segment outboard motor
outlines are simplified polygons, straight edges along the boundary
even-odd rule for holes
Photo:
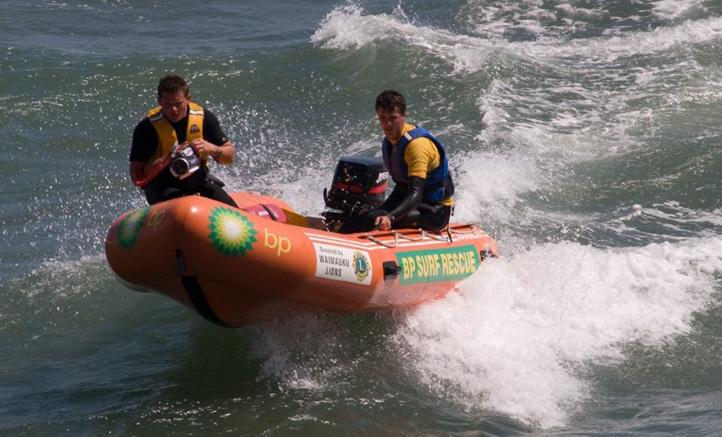
[[[375,208],[381,206],[385,199],[386,190],[388,183],[388,173],[385,169],[383,161],[377,158],[356,156],[345,156],[340,159],[337,165],[330,190],[324,189],[324,198],[326,209],[322,214],[329,230],[336,231],[350,218],[362,215]]]

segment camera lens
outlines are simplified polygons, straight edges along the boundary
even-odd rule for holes
[[[188,161],[182,158],[178,158],[174,160],[173,160],[171,164],[171,168],[173,173],[180,176],[180,175],[184,175],[189,169],[189,165]]]

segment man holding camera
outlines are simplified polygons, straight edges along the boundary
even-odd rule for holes
[[[130,157],[130,176],[133,183],[144,191],[147,200],[150,205],[163,201],[184,196],[198,194],[237,207],[236,203],[223,189],[223,183],[209,174],[207,163],[209,157],[223,165],[232,164],[234,155],[234,147],[224,134],[216,117],[211,112],[190,100],[189,86],[183,78],[174,74],[170,74],[161,78],[158,87],[158,107],[151,109],[143,120],[139,122],[134,131]]]

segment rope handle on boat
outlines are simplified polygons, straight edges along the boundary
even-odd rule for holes
[[[465,234],[472,234],[477,231],[473,228],[466,231],[448,227],[445,230],[448,236],[446,237],[440,235],[430,234],[423,229],[419,228],[420,236],[416,238],[408,236],[397,231],[391,231],[394,238],[393,243],[380,240],[374,236],[369,236],[366,238],[375,243],[390,248],[394,248],[398,246],[399,239],[402,239],[410,241],[421,241],[426,238],[446,242],[453,242],[452,234],[464,235]]]
[[[393,243],[383,241],[373,236],[368,236],[369,240],[385,247],[394,248],[398,246],[399,239],[402,239],[410,241],[421,241],[425,239],[425,238],[437,240],[437,241],[452,242],[451,238],[444,237],[440,235],[429,234],[424,229],[418,229],[420,232],[420,236],[417,238],[410,237],[402,233],[396,231],[392,231],[394,238]]]
[[[476,230],[472,229],[471,229],[467,231],[463,231],[456,229],[452,228],[448,228],[448,232],[455,234],[471,234],[476,232]]]

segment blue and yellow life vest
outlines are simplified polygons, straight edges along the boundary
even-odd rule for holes
[[[428,174],[425,181],[424,194],[424,202],[432,204],[437,204],[452,194],[453,186],[450,182],[450,178],[448,166],[448,162],[444,148],[442,144],[435,136],[425,129],[417,126],[405,134],[397,141],[395,149],[388,139],[384,138],[382,146],[383,159],[386,167],[395,183],[408,184],[408,166],[404,158],[406,148],[413,139],[420,137],[425,137],[432,141],[438,150],[440,161],[439,166]]]

